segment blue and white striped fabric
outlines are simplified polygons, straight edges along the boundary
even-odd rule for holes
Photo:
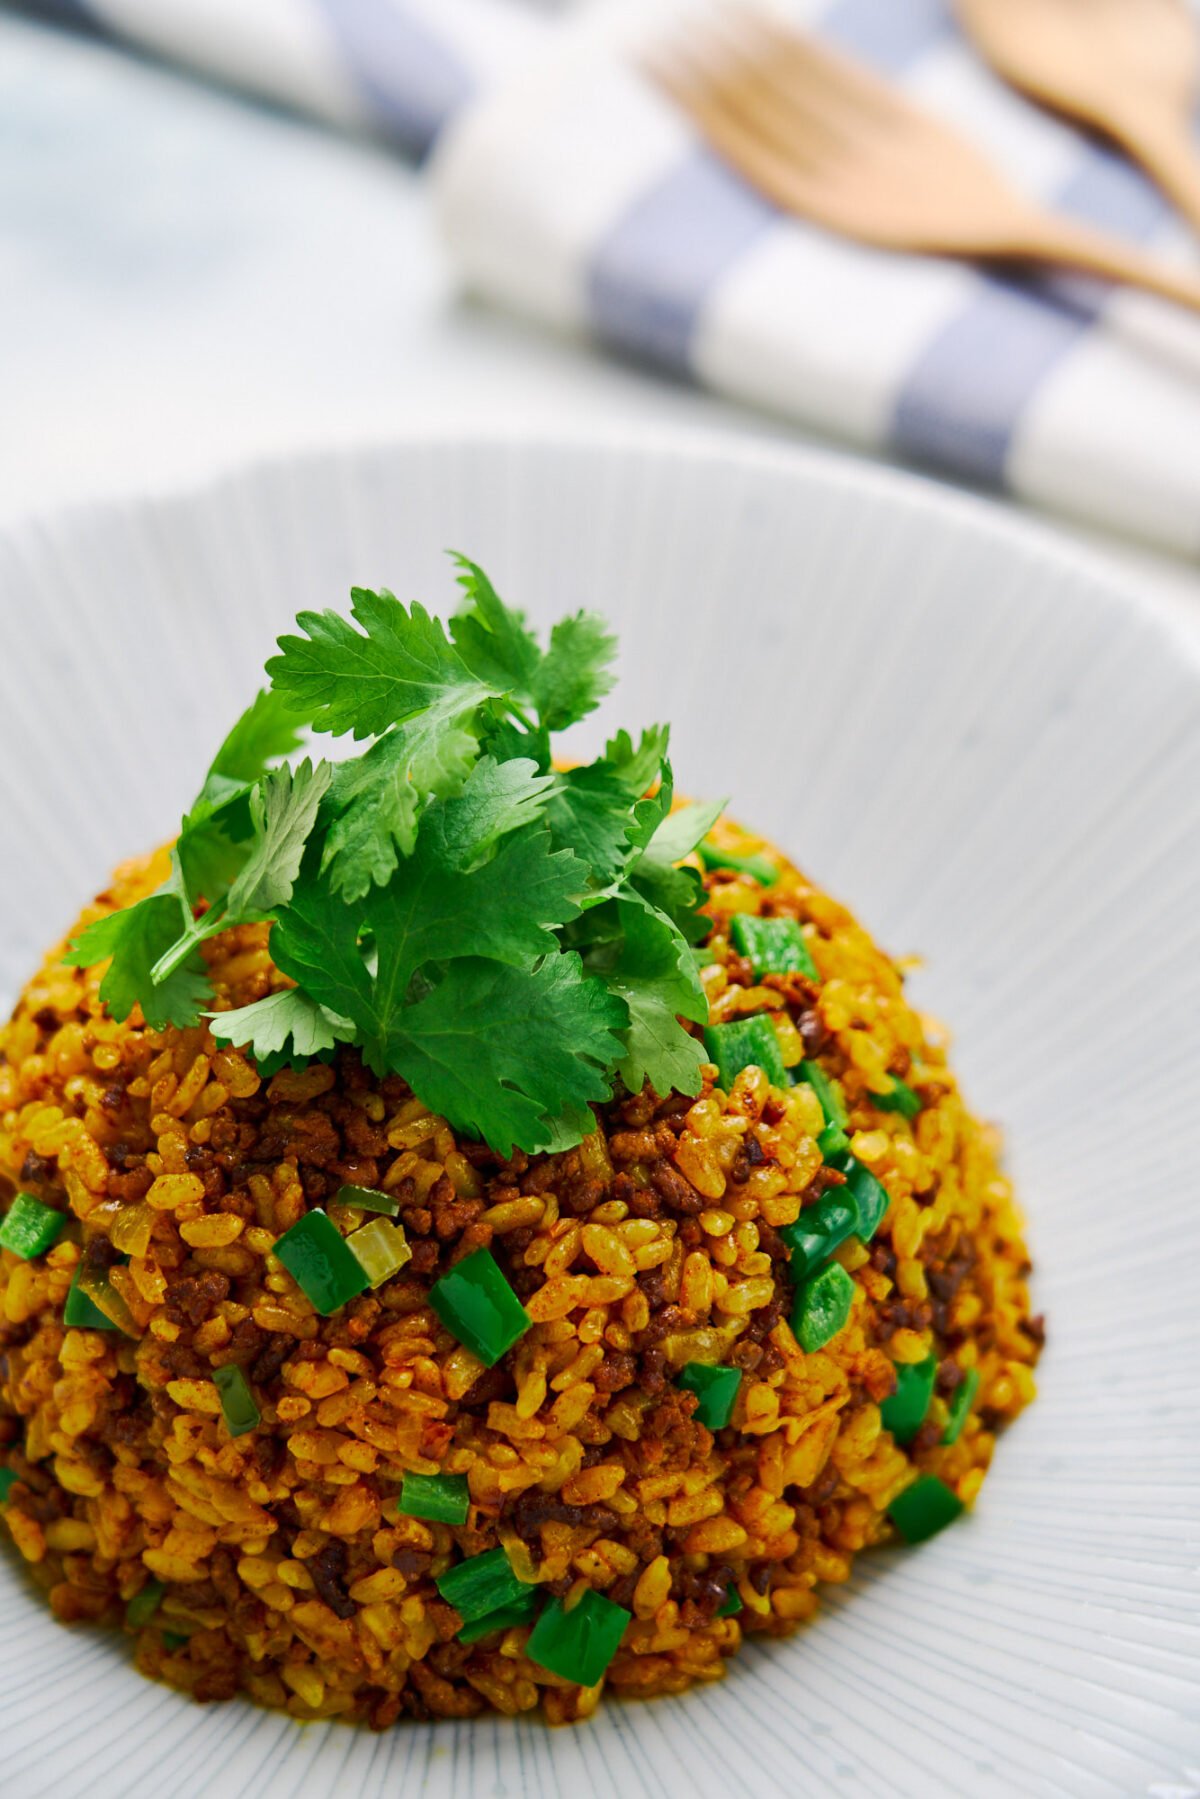
[[[836,239],[776,212],[711,155],[634,68],[638,44],[686,27],[709,0],[603,0],[579,13],[518,0],[73,0],[54,9],[349,128],[380,129],[412,152],[433,151],[429,173],[449,247],[465,282],[488,298],[818,429],[1194,555],[1200,548],[1200,323],[1152,299],[1079,280],[1000,278],[957,263],[881,253]],[[782,10],[879,70],[987,149],[1019,186],[1063,211],[1136,240],[1163,256],[1195,259],[1196,248],[1154,188],[1126,162],[1014,97],[980,65],[954,27],[949,0],[786,0]]]

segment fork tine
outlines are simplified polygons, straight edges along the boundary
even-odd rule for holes
[[[778,98],[785,97],[798,125],[806,121],[837,125],[845,111],[838,92],[826,93],[813,81],[780,86],[769,78],[769,47],[757,32],[758,20],[748,13],[749,32],[725,29],[727,21],[705,20],[706,27],[688,44],[675,46],[675,56],[686,59],[712,95],[741,101],[747,88]]]
[[[823,134],[819,126],[805,128],[800,120],[792,121],[795,129],[764,132],[754,96],[747,93],[745,79],[724,59],[715,67],[701,45],[677,46],[669,59],[651,54],[644,64],[654,80],[692,119],[711,140],[720,135],[723,147],[737,145],[726,150],[735,160],[760,149],[763,157],[774,159],[781,150],[791,171],[814,173],[829,164],[829,150],[819,142]]]
[[[715,48],[716,60],[704,62],[705,79],[712,98],[730,108],[737,116],[743,128],[752,130],[777,150],[813,165],[818,156],[827,161],[861,144],[865,129],[853,106],[847,106],[836,84],[831,87],[809,79],[787,82],[777,81],[755,33],[749,38],[724,36]],[[699,59],[693,48],[693,64]]]
[[[706,79],[695,79],[696,64],[691,58],[692,75],[681,74],[682,55],[673,63],[664,63],[661,58],[648,58],[644,64],[648,74],[691,120],[707,143],[719,152],[742,177],[782,208],[815,215],[820,209],[821,191],[828,165],[828,156],[797,139],[782,154],[765,138],[761,131],[724,97],[715,93]]]
[[[736,0],[710,21],[730,51],[753,63],[765,84],[784,97],[810,106],[823,103],[831,116],[854,121],[857,126],[912,119],[912,109],[900,93],[872,71],[808,35],[781,23],[765,12]]]
[[[717,86],[716,73],[700,54],[696,44],[673,44],[668,54],[663,46],[644,49],[641,58],[641,66],[657,86],[686,110],[691,111],[699,104],[715,94]]]

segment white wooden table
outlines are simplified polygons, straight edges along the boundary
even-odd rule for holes
[[[441,257],[419,173],[377,146],[347,141],[104,46],[0,14],[0,520],[78,500],[179,485],[258,454],[388,435],[423,425],[562,425],[634,431],[685,424],[743,438],[799,442],[801,433],[720,400],[604,359],[582,344],[559,342],[458,298]],[[1055,525],[1052,534],[1095,546],[1200,634],[1200,571],[1136,547]]]

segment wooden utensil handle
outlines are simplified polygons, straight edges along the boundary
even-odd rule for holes
[[[1165,113],[1152,115],[1140,111],[1124,120],[1121,136],[1126,147],[1141,163],[1195,230],[1200,232],[1200,158],[1184,123]]]
[[[1010,245],[997,247],[997,254],[1019,260],[1024,259],[1092,274],[1119,284],[1134,287],[1200,312],[1200,274],[1177,268],[1132,247],[1117,238],[1066,219],[1038,215],[1028,221],[1022,230],[1014,231]]]

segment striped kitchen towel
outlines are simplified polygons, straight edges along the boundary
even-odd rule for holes
[[[715,0],[603,0],[582,9],[532,0],[35,0],[34,10],[52,10],[351,128],[375,128],[416,154],[432,149],[428,172],[451,254],[466,284],[492,300],[831,435],[1193,554],[1200,550],[1200,323],[1155,300],[1080,279],[1007,277],[951,262],[870,251],[781,215],[725,167],[637,72],[637,49],[649,37],[688,29],[696,10]],[[883,73],[982,145],[1019,185],[1062,211],[1138,241],[1163,256],[1196,260],[1197,249],[1152,185],[1120,157],[1021,101],[984,70],[954,26],[949,0],[780,0],[782,11]]]

